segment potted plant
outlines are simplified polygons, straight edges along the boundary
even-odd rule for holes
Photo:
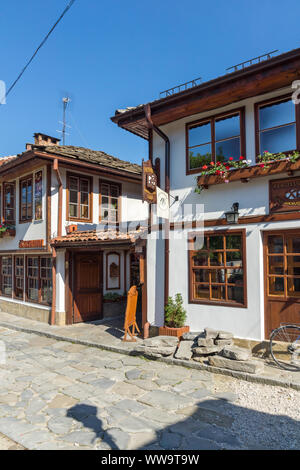
[[[185,333],[190,331],[190,327],[185,325],[186,317],[186,312],[183,306],[183,302],[182,295],[178,292],[175,296],[175,300],[171,297],[168,298],[168,302],[165,308],[165,324],[163,327],[159,327],[159,335],[175,336],[179,338]]]
[[[15,227],[16,226],[7,224],[3,223],[5,224],[0,224],[0,236],[1,238],[5,236],[15,236],[16,233],[15,228]]]

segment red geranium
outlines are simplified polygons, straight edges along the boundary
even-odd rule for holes
[[[208,168],[207,165],[205,165],[201,168],[204,170],[206,170]]]
[[[229,161],[232,161],[233,159],[233,157],[229,157]]]
[[[261,168],[264,168],[265,165],[262,163],[259,165]]]
[[[240,160],[244,160],[244,157],[242,156],[239,157]]]
[[[214,162],[212,160],[210,163],[211,166],[214,166]]]

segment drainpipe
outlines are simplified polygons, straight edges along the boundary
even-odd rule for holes
[[[170,142],[168,136],[155,125],[154,124],[151,117],[151,108],[149,103],[144,106],[146,120],[147,122],[148,128],[154,130],[165,142],[165,191],[169,196],[170,190]],[[164,305],[166,305],[168,301],[169,293],[169,237],[169,220],[165,228],[165,246],[164,259],[165,263],[164,280]]]
[[[59,187],[58,194],[58,218],[57,235],[60,236],[62,235],[62,202],[63,188],[61,176],[59,169],[58,163],[58,159],[54,159],[53,165],[53,169],[56,174],[57,179]],[[52,302],[51,313],[50,324],[55,326],[56,314],[56,251],[55,247],[52,247]]]

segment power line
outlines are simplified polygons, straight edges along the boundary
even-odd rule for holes
[[[74,4],[75,0],[71,0],[62,13],[58,19],[44,38],[33,54],[29,60],[23,68],[15,80],[9,88],[5,95],[5,97],[7,97],[9,93],[10,93],[22,76],[37,54],[46,42],[49,37],[59,23],[65,15],[67,12],[72,6]],[[1,99],[0,101],[0,106],[1,104]]]

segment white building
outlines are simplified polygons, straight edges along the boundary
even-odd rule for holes
[[[108,300],[112,293],[120,301],[132,283],[137,283],[138,270],[134,244],[140,233],[139,221],[148,217],[148,206],[142,202],[141,185],[141,166],[117,159],[103,152],[77,147],[59,145],[59,140],[43,134],[35,134],[35,144],[27,144],[25,152],[19,155],[0,159],[1,197],[0,258],[0,306],[2,311],[53,324],[67,324],[103,318],[111,312]],[[119,304],[122,311],[124,304]]]
[[[166,96],[146,105],[117,111],[112,120],[125,129],[149,141],[149,158],[155,167],[160,162],[160,187],[170,194],[171,214],[179,215],[185,204],[192,204],[195,216],[199,204],[204,204],[204,247],[196,241],[201,238],[201,230],[194,221],[186,225],[181,237],[173,222],[170,226],[170,241],[162,240],[161,229],[150,236],[147,243],[147,307],[143,315],[151,325],[162,326],[164,322],[164,305],[169,295],[182,294],[187,312],[187,323],[193,332],[208,327],[232,331],[237,337],[258,340],[268,338],[270,331],[282,322],[300,322],[300,160],[297,155],[289,161],[291,151],[300,151],[300,105],[292,98],[294,81],[300,78],[300,48],[252,65],[247,64],[234,72],[183,91],[170,91]],[[251,163],[239,163],[244,169],[231,169],[222,174],[208,174],[209,169],[230,164],[247,160]],[[233,225],[227,222],[225,214],[234,203],[238,203],[238,222]],[[266,164],[256,158],[265,151],[275,154],[269,157],[273,162]],[[280,152],[284,152],[287,158],[278,160]],[[201,192],[196,194],[197,177]]]

